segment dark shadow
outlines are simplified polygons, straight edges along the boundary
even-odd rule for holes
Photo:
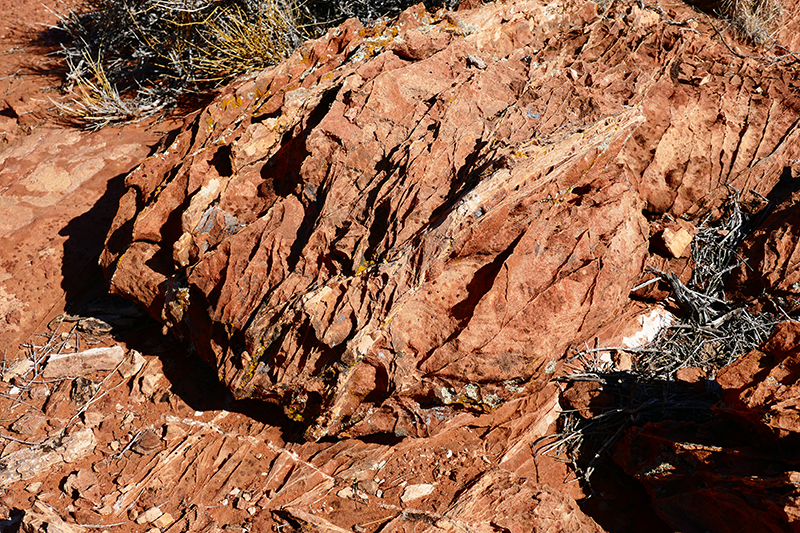
[[[190,347],[171,336],[162,334],[162,325],[148,317],[144,311],[131,302],[109,293],[98,261],[124,189],[124,175],[119,175],[109,180],[105,191],[89,211],[71,220],[58,234],[67,237],[63,247],[62,284],[66,300],[65,311],[73,316],[98,318],[109,324],[113,338],[142,353],[156,355],[162,360],[165,376],[170,383],[172,392],[190,407],[196,411],[225,410],[240,413],[256,421],[281,428],[287,441],[301,441],[304,429],[287,418],[279,406],[257,400],[235,400],[232,393],[218,379],[214,370],[200,359]],[[119,244],[123,250],[130,238],[129,234],[120,236]]]
[[[783,168],[783,169],[778,182],[766,196],[771,203],[776,206],[781,204],[791,196],[795,192],[800,190],[800,178],[793,177],[791,167],[787,166]]]
[[[21,524],[25,514],[25,511],[14,508],[9,511],[9,518],[4,520],[0,521],[0,533],[17,533],[20,529]]]
[[[136,338],[151,337],[162,338],[162,344],[167,344],[168,348],[158,354],[163,364],[164,374],[170,384],[170,391],[195,411],[225,410],[241,414],[261,423],[280,428],[285,442],[304,442],[303,437],[305,426],[289,419],[279,405],[253,399],[236,400],[233,394],[218,378],[216,372],[185,344],[177,341],[172,337],[162,337],[160,333],[160,324],[153,322],[146,335],[137,331]],[[136,340],[131,338],[127,343],[129,347],[136,348]]]
[[[110,179],[104,193],[89,211],[73,219],[60,231],[59,235],[67,237],[63,247],[62,284],[66,301],[65,310],[71,314],[76,314],[91,301],[107,294],[104,277],[98,261],[104,245],[105,239],[117,210],[120,199],[124,192],[124,173]]]
[[[789,518],[781,507],[785,497],[796,490],[789,474],[797,469],[797,437],[780,437],[759,418],[760,414],[721,401],[721,390],[715,381],[687,382],[648,378],[635,372],[611,372],[607,373],[589,373],[558,379],[569,384],[562,394],[562,405],[569,406],[561,420],[562,436],[582,434],[582,442],[569,450],[576,473],[594,473],[584,485],[588,497],[578,502],[582,509],[607,531],[616,533],[684,531],[694,533],[706,531],[737,531],[742,524],[758,524],[751,531],[776,531],[789,526]]]

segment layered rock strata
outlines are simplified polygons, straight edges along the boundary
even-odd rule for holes
[[[667,9],[570,1],[558,4],[527,1],[492,4],[468,11],[428,13],[418,5],[393,22],[366,29],[354,20],[305,45],[283,64],[230,87],[207,108],[186,118],[183,128],[126,179],[126,189],[101,259],[112,292],[137,301],[193,345],[238,398],[258,398],[279,403],[290,417],[307,425],[307,439],[381,434],[427,436],[462,410],[490,411],[513,398],[542,392],[570,347],[590,342],[631,306],[630,294],[650,258],[651,221],[661,217],[692,218],[715,210],[733,187],[767,196],[783,175],[792,178],[800,151],[795,71],[782,63],[731,52],[707,18],[679,3]]]

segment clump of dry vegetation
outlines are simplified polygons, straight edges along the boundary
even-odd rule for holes
[[[729,21],[742,38],[756,45],[765,45],[774,41],[774,37],[784,12],[784,7],[781,0],[723,0],[720,12],[721,16]]]
[[[190,104],[191,97],[229,81],[234,77],[268,67],[287,57],[305,40],[318,36],[328,28],[354,15],[367,24],[381,17],[394,14],[416,2],[409,0],[306,1],[296,0],[87,0],[83,7],[62,17],[60,27],[67,35],[61,51],[67,66],[65,88],[78,94],[73,102],[59,105],[61,110],[88,128],[96,129],[109,124],[136,120],[161,112],[182,100]],[[429,1],[429,7],[452,3]]]
[[[284,58],[313,33],[316,21],[293,0],[88,0],[83,8],[64,17],[60,26],[70,36],[61,46],[67,65],[66,89],[76,90],[78,97],[73,103],[61,105],[61,109],[79,120],[88,128],[98,128],[110,123],[134,120],[162,111],[183,97],[246,72],[266,67]]]
[[[740,209],[738,192],[732,191],[724,217],[715,223],[705,220],[698,228],[692,246],[694,269],[691,280],[685,285],[674,275],[653,270],[671,289],[670,305],[680,308],[676,321],[666,328],[648,345],[636,348],[614,347],[589,348],[576,352],[569,360],[575,367],[575,372],[554,379],[566,389],[577,386],[602,391],[603,402],[595,406],[570,406],[567,400],[559,420],[560,432],[538,440],[536,453],[546,454],[568,463],[578,478],[588,483],[597,464],[608,456],[614,445],[632,427],[665,420],[706,421],[712,417],[711,407],[720,399],[714,378],[717,371],[759,346],[766,340],[779,322],[789,315],[767,298],[772,309],[756,312],[745,302],[734,304],[727,299],[724,289],[729,273],[743,261],[736,251],[743,240],[760,221],[752,221]],[[699,388],[678,380],[676,374],[683,368],[700,369],[707,377],[704,388]],[[601,355],[615,352],[632,354],[632,368],[618,371],[612,361]]]

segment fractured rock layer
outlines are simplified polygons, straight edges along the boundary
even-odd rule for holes
[[[590,340],[624,310],[647,261],[650,229],[645,213],[692,217],[718,206],[730,187],[768,194],[799,154],[795,84],[789,70],[733,55],[682,4],[669,13],[682,24],[667,24],[656,11],[621,5],[600,14],[595,3],[576,1],[558,5],[532,1],[490,5],[466,12],[429,14],[419,6],[404,13],[395,25],[365,29],[354,19],[301,48],[286,63],[230,88],[206,109],[188,118],[178,135],[125,179],[127,187],[101,259],[112,291],[138,301],[191,342],[238,398],[259,398],[280,403],[290,417],[308,424],[307,438],[385,433],[425,436],[458,405],[487,411],[517,395],[540,391],[569,346]]]

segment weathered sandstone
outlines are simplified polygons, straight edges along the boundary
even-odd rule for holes
[[[569,347],[590,340],[624,310],[649,258],[650,216],[692,217],[717,208],[731,186],[768,194],[799,151],[794,82],[788,71],[748,58],[731,57],[706,23],[689,19],[685,6],[670,12],[676,26],[654,11],[625,4],[602,13],[593,2],[568,2],[557,5],[530,1],[488,5],[468,12],[428,14],[420,6],[404,13],[395,25],[364,29],[355,19],[302,48],[286,63],[230,88],[205,110],[188,118],[182,131],[131,174],[101,260],[113,292],[138,301],[190,342],[239,398],[260,398],[281,404],[289,416],[308,425],[307,438],[382,433],[426,436],[436,424],[431,408],[491,410],[518,394],[540,391]]]

